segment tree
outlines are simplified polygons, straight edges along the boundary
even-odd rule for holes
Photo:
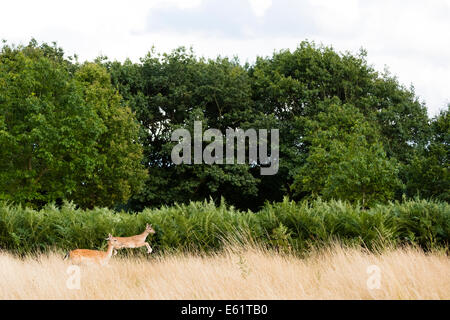
[[[269,57],[258,57],[253,65],[240,65],[237,59],[218,58],[208,60],[196,57],[192,51],[180,48],[168,54],[156,54],[152,51],[138,63],[104,62],[116,87],[124,98],[123,103],[131,106],[141,124],[142,132],[140,141],[144,145],[145,163],[150,173],[150,177],[142,193],[135,195],[129,205],[132,209],[193,200],[200,200],[211,197],[218,200],[223,196],[231,204],[243,209],[256,209],[266,201],[279,201],[286,195],[298,200],[312,193],[301,188],[290,188],[299,169],[305,165],[311,151],[312,133],[301,119],[315,119],[320,112],[327,112],[328,101],[337,97],[341,104],[351,106],[356,109],[364,126],[371,127],[376,133],[377,139],[361,146],[368,158],[373,155],[382,160],[375,168],[388,167],[397,162],[401,164],[397,169],[403,183],[407,182],[406,167],[414,155],[424,149],[430,137],[429,122],[424,104],[417,100],[413,88],[407,89],[387,72],[379,74],[366,62],[366,53],[363,49],[357,54],[339,53],[330,47],[320,46],[304,41],[294,51],[282,50]],[[259,166],[193,165],[173,165],[170,158],[171,149],[174,144],[170,140],[170,133],[177,128],[191,129],[195,119],[203,120],[205,126],[223,131],[227,128],[280,129],[280,167],[277,174],[272,176],[261,176]],[[396,194],[386,193],[380,198],[401,199],[403,188],[387,188],[397,190]],[[347,140],[358,146],[361,142],[351,135]]]
[[[277,120],[277,125],[280,130],[280,170],[276,177],[270,177],[270,184],[274,190],[282,190],[289,195],[288,185],[292,184],[298,168],[303,166],[309,154],[310,142],[305,138],[308,134],[304,123],[295,120],[299,117],[313,118],[323,111],[323,101],[336,97],[344,104],[351,104],[363,115],[364,119],[379,131],[379,139],[388,158],[394,158],[403,164],[408,163],[414,153],[424,148],[429,138],[428,118],[425,106],[417,100],[413,88],[408,89],[399,84],[396,78],[391,76],[387,71],[381,74],[375,71],[366,61],[367,53],[363,50],[356,54],[336,52],[332,47],[318,46],[313,42],[303,41],[294,51],[284,50],[274,53],[271,57],[261,58],[248,70],[252,79],[253,99],[257,109],[267,114],[273,114]],[[297,192],[289,196],[300,199],[308,193]],[[267,192],[265,199],[271,199],[276,192]],[[400,176],[406,181],[405,174],[400,172]],[[400,199],[401,191],[394,196]],[[266,181],[262,179],[260,184],[265,185]]]
[[[225,58],[218,58],[214,60],[207,60],[195,57],[193,53],[183,48],[179,48],[171,53],[161,55],[151,52],[138,63],[127,61],[123,63],[105,61],[105,65],[111,74],[114,84],[132,108],[142,126],[141,142],[144,146],[145,162],[149,171],[149,178],[143,191],[133,197],[129,205],[132,209],[140,209],[146,206],[159,206],[163,204],[180,203],[192,200],[202,200],[210,197],[218,201],[224,196],[232,204],[242,207],[249,205],[249,199],[255,199],[259,180],[252,173],[252,168],[246,165],[210,165],[206,164],[188,165],[173,165],[171,158],[171,151],[175,143],[171,141],[171,133],[178,128],[184,128],[193,131],[193,124],[195,120],[203,121],[204,128],[215,128],[224,133],[227,128],[245,128],[255,116],[252,103],[250,81],[246,70],[236,61]]]
[[[439,115],[435,117],[431,123],[431,129],[432,135],[429,143],[425,149],[421,152],[417,152],[414,156],[411,162],[407,165],[405,169],[407,177],[407,194],[412,197],[418,195],[425,198],[435,198],[446,201],[450,201],[450,178],[449,174],[450,162],[450,105],[448,105],[446,110],[442,110]]]
[[[360,202],[363,207],[368,207],[378,202],[384,202],[392,198],[396,189],[401,186],[398,176],[398,164],[393,160],[388,159],[382,145],[379,141],[379,135],[376,129],[367,122],[357,108],[348,104],[341,104],[338,98],[322,103],[322,111],[313,119],[304,118],[299,120],[304,121],[307,129],[306,139],[310,145],[309,153],[305,165],[300,168],[292,186],[295,193],[306,192],[312,197],[320,196],[324,199],[340,199],[352,202]]]
[[[82,207],[92,207],[96,205],[111,206],[127,200],[133,193],[138,191],[146,174],[140,163],[142,151],[137,141],[138,125],[129,109],[120,105],[120,96],[112,87],[106,70],[99,65],[88,63],[80,66],[64,59],[61,49],[44,44],[39,47],[35,41],[31,41],[29,45],[16,47],[5,45],[0,54],[0,198],[7,199],[36,206],[63,198],[76,201]]]

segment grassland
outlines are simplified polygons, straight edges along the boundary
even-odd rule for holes
[[[450,299],[450,264],[448,247],[450,236],[450,205],[445,202],[414,200],[384,204],[367,209],[339,201],[297,202],[286,200],[279,203],[267,204],[257,212],[243,212],[222,203],[218,205],[213,202],[195,202],[156,209],[147,209],[137,213],[119,212],[103,208],[82,210],[67,202],[61,207],[49,204],[40,211],[0,201],[0,299]],[[70,263],[61,259],[68,250],[79,248],[104,250],[106,246],[105,235],[128,236],[142,232],[146,223],[152,224],[157,233],[147,238],[155,252],[147,257],[145,249],[124,250],[112,258],[108,267],[80,267],[80,289],[68,289],[67,283],[73,274],[67,274]]]
[[[0,252],[0,299],[450,299],[450,260],[444,251],[431,251],[426,253],[417,247],[410,247],[386,249],[379,253],[356,247],[335,245],[312,251],[303,258],[287,253],[252,247],[228,247],[214,254],[182,253],[147,257],[139,256],[113,256],[108,267],[94,267],[80,266],[80,289],[68,289],[67,284],[71,275],[67,273],[70,263],[62,260],[61,253],[51,252],[20,257],[6,252]],[[379,269],[379,289],[370,278],[375,275],[371,266]],[[371,290],[368,286],[368,280],[372,285]]]

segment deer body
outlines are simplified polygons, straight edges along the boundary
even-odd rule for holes
[[[65,259],[69,259],[72,262],[77,264],[96,265],[104,266],[108,264],[113,252],[115,241],[110,234],[107,239],[108,241],[108,247],[106,251],[93,250],[87,249],[76,249],[71,251],[66,255]]]
[[[152,251],[152,248],[150,246],[146,241],[147,236],[150,234],[154,234],[155,232],[153,228],[149,225],[147,224],[144,232],[140,234],[128,237],[113,237],[111,238],[117,241],[115,242],[114,243],[114,249],[131,248],[137,248],[145,246],[147,247],[147,252],[149,255]],[[114,255],[116,255],[118,251],[114,250]]]

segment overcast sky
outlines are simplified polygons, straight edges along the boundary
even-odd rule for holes
[[[146,54],[154,44],[157,51],[167,52],[179,46],[191,46],[198,55],[209,57],[238,55],[242,62],[253,62],[257,55],[271,55],[273,51],[285,48],[295,49],[300,42],[306,39],[332,46],[339,51],[357,52],[363,46],[368,52],[368,62],[381,72],[385,65],[406,86],[414,85],[416,93],[427,105],[431,117],[450,102],[450,0],[411,0],[407,1],[385,0],[370,1],[346,0],[304,0],[300,1],[286,0],[173,0],[101,1],[97,0],[68,2],[47,0],[35,1],[14,0],[2,3],[0,14],[0,39],[6,39],[9,43],[26,44],[33,36],[37,41],[56,42],[70,55],[77,53],[81,60],[92,59],[101,54],[122,61],[127,57],[135,61]]]

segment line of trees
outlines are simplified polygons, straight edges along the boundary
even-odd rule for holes
[[[190,50],[179,48],[167,54],[156,53],[153,49],[138,62],[119,62],[100,57],[92,62],[79,63],[75,58],[65,57],[61,48],[32,40],[27,46],[3,45],[0,55],[0,198],[37,206],[53,201],[72,200],[82,207],[105,206],[140,210],[144,208],[211,198],[217,201],[224,197],[228,203],[242,209],[257,209],[267,201],[280,201],[285,195],[295,200],[318,198],[346,200],[369,208],[376,203],[408,197],[434,198],[445,201],[450,201],[449,157],[450,125],[448,106],[432,119],[428,117],[425,104],[419,101],[412,88],[404,88],[390,73],[378,73],[367,63],[365,50],[356,54],[336,52],[333,48],[303,41],[294,51],[282,50],[269,57],[258,57],[254,64],[241,64],[238,60],[220,57],[209,59],[199,58]],[[174,144],[170,139],[172,130],[183,127],[192,131],[194,120],[202,120],[204,126],[226,132],[226,128],[280,129],[280,168],[275,176],[261,176],[259,165],[173,165],[170,155]]]

